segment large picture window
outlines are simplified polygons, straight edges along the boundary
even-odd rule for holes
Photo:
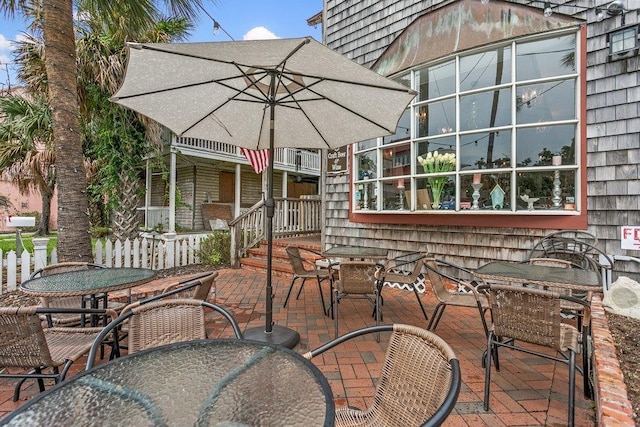
[[[578,42],[577,32],[530,37],[462,54],[422,66],[396,77],[398,81],[413,88],[419,93],[401,118],[395,135],[354,144],[353,211],[436,214],[449,213],[471,214],[475,213],[574,214],[583,209],[578,198],[580,169],[579,85]]]

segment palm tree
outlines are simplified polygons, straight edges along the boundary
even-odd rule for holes
[[[40,224],[36,234],[45,236],[49,234],[49,224],[52,200],[56,178],[54,164],[54,154],[52,144],[51,119],[47,102],[43,96],[36,96],[32,101],[17,95],[8,97],[0,98],[0,113],[5,116],[0,124],[0,169],[4,177],[17,183],[21,192],[27,193],[34,187],[39,189],[42,201],[42,211]]]
[[[61,261],[81,260],[90,261],[92,257],[91,244],[89,233],[88,203],[86,195],[86,182],[78,117],[79,113],[74,22],[73,0],[49,0],[42,3],[43,21],[43,34],[45,45],[45,66],[48,83],[48,97],[52,118],[59,200],[58,231],[58,255]],[[140,34],[142,29],[151,27],[159,15],[158,9],[152,0],[124,0],[116,3],[104,1],[86,0],[79,3],[83,10],[122,34]],[[186,17],[195,17],[202,6],[201,0],[164,0],[174,15]],[[29,3],[25,0],[0,0],[0,10],[11,16],[15,11]]]

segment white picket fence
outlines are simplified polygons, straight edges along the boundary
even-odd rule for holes
[[[176,235],[174,232],[156,236],[145,236],[131,240],[127,239],[123,242],[119,240],[113,241],[107,239],[96,242],[94,250],[94,262],[111,267],[135,267],[156,269],[156,270],[200,263],[199,252],[201,240],[208,234]],[[3,267],[0,271],[1,293],[15,290],[19,284],[27,280],[32,272],[46,265],[57,263],[57,253],[55,248],[47,258],[47,248],[48,238],[33,238],[34,252],[23,251],[19,258],[15,251],[10,251],[5,254],[0,250],[0,257]]]

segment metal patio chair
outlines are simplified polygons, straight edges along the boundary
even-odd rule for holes
[[[103,327],[59,327],[43,328],[40,315],[54,315],[58,314],[75,315],[83,314],[108,316],[113,320],[116,316],[114,310],[70,308],[46,308],[31,306],[33,307],[0,307],[0,366],[7,368],[32,368],[29,372],[17,373],[1,372],[0,377],[21,379],[16,385],[14,390],[13,401],[18,401],[20,393],[20,388],[26,379],[32,378],[37,379],[40,391],[45,391],[44,379],[53,379],[56,383],[63,381],[72,363],[89,352],[96,337],[103,331]],[[49,368],[52,373],[45,373]]]
[[[320,253],[314,250],[306,248],[294,246],[290,246],[286,248],[286,252],[293,270],[293,276],[283,307],[287,306],[289,299],[295,283],[298,279],[302,279],[296,298],[297,300],[301,293],[307,279],[316,279],[322,305],[323,312],[327,314],[327,310],[322,290],[321,282],[328,279],[331,284],[333,276],[328,266],[320,266],[314,261],[324,259]]]
[[[339,264],[339,280],[334,282],[333,299],[333,305],[335,329],[335,337],[338,338],[339,312],[339,304],[340,300],[348,298],[365,299],[370,302],[374,308],[375,324],[378,325],[381,319],[380,300],[382,265],[373,261],[344,261]]]
[[[304,358],[311,359],[346,341],[369,333],[392,332],[376,389],[372,405],[365,410],[350,408],[340,408],[336,410],[335,426],[437,426],[442,424],[454,407],[461,387],[461,376],[459,363],[452,349],[442,338],[431,332],[415,326],[396,324],[370,327],[348,333],[304,354]]]
[[[489,308],[486,297],[478,293],[474,285],[471,281],[464,280],[444,272],[444,267],[469,275],[473,272],[457,265],[433,258],[425,258],[424,262],[431,287],[438,301],[431,318],[427,327],[428,330],[435,330],[447,306],[452,306],[478,308],[482,314],[481,317],[482,324],[486,336],[487,330],[487,326],[484,314]],[[449,288],[447,282],[455,286],[458,289],[454,290]]]
[[[141,301],[132,304],[124,308],[121,315],[107,326],[94,341],[89,354],[87,368],[93,367],[93,356],[104,339],[111,331],[116,330],[126,321],[128,325],[127,330],[127,344],[128,354],[154,347],[173,343],[207,338],[205,326],[205,307],[221,314],[231,325],[237,339],[242,339],[243,335],[233,315],[223,308],[205,301],[190,299],[159,298],[149,302]],[[119,349],[116,345],[114,357],[119,355]]]
[[[568,422],[571,427],[574,423],[575,387],[576,353],[583,352],[583,366],[588,366],[587,361],[589,357],[586,341],[588,325],[581,334],[577,327],[562,322],[560,314],[562,300],[582,305],[585,318],[585,325],[589,324],[590,308],[587,302],[558,292],[520,286],[489,284],[479,286],[478,291],[486,295],[489,301],[492,315],[492,323],[489,328],[487,344],[487,351],[484,356],[485,374],[484,409],[488,411],[491,379],[491,360],[495,360],[496,370],[499,370],[498,348],[503,347],[567,364],[569,368],[569,387]],[[555,356],[515,344],[520,342],[555,349],[561,356]],[[582,372],[586,376],[589,372]]]
[[[415,285],[418,280],[423,268],[424,258],[428,255],[422,252],[411,252],[411,253],[400,255],[385,262],[384,267],[382,282],[395,283],[407,286],[413,291],[425,319],[428,320],[428,316],[420,298],[420,295]]]

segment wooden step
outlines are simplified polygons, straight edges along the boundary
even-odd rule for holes
[[[293,273],[286,251],[286,247],[290,246],[291,242],[284,239],[282,240],[276,239],[273,241],[272,262],[272,274],[278,276],[291,276]],[[255,271],[266,271],[267,263],[267,241],[262,241],[260,245],[247,251],[247,256],[240,260],[241,268],[246,268]],[[305,243],[297,246],[308,248],[319,252],[321,248],[319,244]],[[315,261],[316,257],[308,260],[312,262]]]

